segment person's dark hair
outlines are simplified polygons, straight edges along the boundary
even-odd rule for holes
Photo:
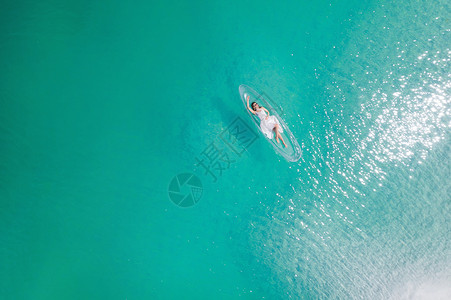
[[[254,108],[254,104],[255,104],[259,105],[255,102],[252,102],[251,104],[251,108],[255,111],[257,110],[255,109]]]

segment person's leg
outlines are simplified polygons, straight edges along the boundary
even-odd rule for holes
[[[279,138],[281,139],[284,146],[287,147],[287,145],[284,140],[282,136],[281,136],[279,132]]]
[[[278,131],[278,124],[275,124],[274,131],[275,131],[276,139],[277,142],[280,143],[279,141],[280,133]]]
[[[274,129],[276,134],[276,140],[279,144],[279,138],[281,139],[283,144],[284,144],[285,147],[287,147],[286,143],[284,142],[283,138],[279,132],[279,126],[280,125],[276,124]]]

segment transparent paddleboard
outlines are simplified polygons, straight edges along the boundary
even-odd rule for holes
[[[244,85],[240,85],[239,88],[240,95],[245,108],[251,118],[258,129],[268,142],[272,145],[276,152],[282,156],[287,160],[291,162],[294,162],[299,160],[301,156],[301,149],[296,139],[282,118],[277,111],[281,111],[281,107],[276,104],[274,105],[279,109],[275,110],[271,104],[260,94],[248,86]],[[249,106],[253,102],[257,102],[261,106],[265,107],[270,113],[270,115],[274,115],[278,120],[283,129],[282,137],[287,145],[285,148],[281,141],[278,144],[275,138],[275,134],[273,131],[273,136],[271,140],[261,131],[260,126],[260,120],[258,116],[253,114],[248,110],[247,105],[247,101],[244,95],[249,95]]]

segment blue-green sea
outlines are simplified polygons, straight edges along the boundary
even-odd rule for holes
[[[0,299],[451,299],[451,2],[406,0],[400,1],[151,1],[18,1],[3,2],[0,21]],[[290,163],[277,153],[254,124],[243,106],[238,89],[244,83],[272,101],[302,148],[302,158]],[[233,134],[237,124],[248,131],[246,141]]]

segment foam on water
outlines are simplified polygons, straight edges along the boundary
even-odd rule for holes
[[[450,228],[448,219],[450,215],[449,181],[450,157],[451,78],[448,72],[451,52],[449,48],[450,30],[441,20],[445,16],[439,5],[425,6],[380,5],[374,12],[368,12],[352,33],[350,41],[341,51],[340,56],[331,51],[328,67],[318,71],[317,76],[325,85],[325,104],[314,107],[318,118],[310,123],[309,132],[299,170],[298,183],[292,183],[290,192],[278,193],[274,198],[282,207],[270,209],[274,219],[252,222],[251,235],[255,255],[263,257],[264,263],[272,270],[278,293],[294,299],[316,297],[324,298],[415,299],[450,298],[451,294],[445,283],[451,278]],[[418,20],[411,25],[412,15]]]

